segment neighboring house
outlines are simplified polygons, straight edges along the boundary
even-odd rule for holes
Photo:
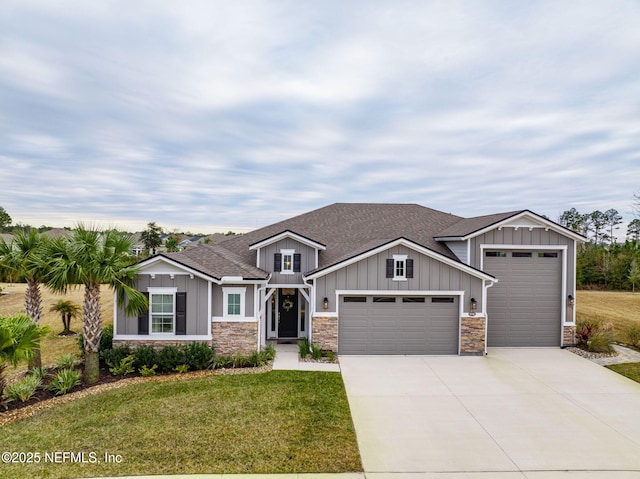
[[[335,204],[211,245],[202,245],[176,253],[162,253],[141,262],[136,288],[149,295],[150,311],[138,317],[126,317],[122,311],[115,310],[115,344],[177,344],[187,341],[208,341],[221,354],[254,351],[272,340],[295,340],[302,337],[340,354],[484,354],[487,346],[562,346],[575,342],[575,268],[576,244],[585,238],[528,210],[465,219],[414,204]]]

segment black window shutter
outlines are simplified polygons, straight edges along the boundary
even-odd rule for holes
[[[386,262],[386,278],[393,278],[394,276],[394,259],[387,259]]]
[[[175,335],[186,335],[186,311],[187,303],[186,299],[187,293],[185,292],[176,292],[176,327]]]
[[[274,271],[276,272],[280,272],[282,268],[282,254],[280,253],[275,253],[274,256]]]
[[[407,259],[406,262],[406,278],[413,278],[413,273],[414,275],[413,269],[414,271],[414,260],[412,259]]]
[[[139,314],[138,319],[138,335],[149,335],[149,313],[148,309]],[[150,293],[146,292],[141,293],[149,300],[149,294]]]
[[[297,253],[293,255],[293,271],[296,272],[301,272],[301,254]]]

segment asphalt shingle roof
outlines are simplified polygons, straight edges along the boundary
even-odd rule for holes
[[[435,233],[435,238],[454,237],[463,237],[505,220],[521,213],[527,210],[521,210],[519,211],[514,211],[470,218],[464,218],[447,228]]]

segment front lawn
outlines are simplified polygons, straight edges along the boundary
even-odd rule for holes
[[[0,451],[40,453],[40,464],[0,464],[2,478],[52,477],[56,478],[167,474],[238,473],[295,473],[363,471],[342,378],[339,373],[296,371],[272,371],[264,374],[211,376],[199,379],[166,383],[143,383],[76,400],[45,411],[32,418],[0,427]],[[77,456],[55,456],[54,452],[71,452]],[[72,463],[85,451],[85,463]],[[104,462],[105,453],[121,462]]]
[[[617,364],[605,366],[608,368],[618,373],[635,381],[640,383],[640,363],[624,363],[620,364]]]

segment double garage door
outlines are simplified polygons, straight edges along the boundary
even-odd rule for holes
[[[459,297],[452,296],[341,296],[339,310],[339,354],[360,354],[364,355],[381,354],[458,354],[459,320]]]
[[[487,310],[488,314],[487,344],[491,347],[527,347],[559,346],[561,330],[561,303],[562,255],[561,251],[487,250],[484,254],[484,270],[498,278],[499,282],[488,290]]]

